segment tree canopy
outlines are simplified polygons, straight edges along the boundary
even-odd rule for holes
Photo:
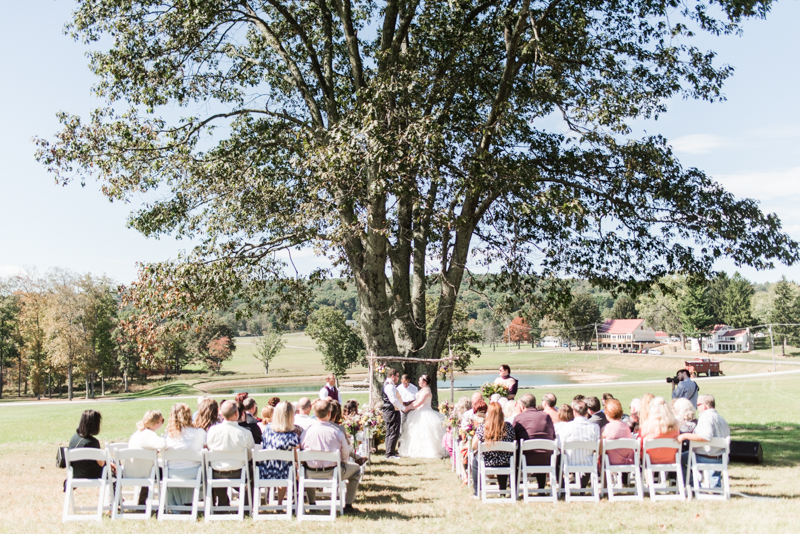
[[[60,113],[63,128],[52,140],[38,139],[38,157],[61,183],[98,177],[104,194],[114,200],[147,199],[131,216],[130,225],[149,237],[170,234],[202,241],[183,257],[144,267],[138,287],[157,296],[146,303],[154,316],[177,303],[188,313],[210,306],[229,306],[233,298],[251,299],[254,307],[277,306],[289,314],[309,302],[310,286],[274,255],[279,250],[310,247],[356,284],[367,351],[434,358],[444,350],[458,293],[468,276],[467,262],[489,266],[495,274],[482,280],[521,295],[546,295],[548,303],[570,298],[554,278],[573,275],[605,288],[637,289],[672,271],[704,276],[723,254],[760,269],[798,260],[798,245],[783,232],[777,216],[762,213],[754,200],[737,199],[700,170],[683,168],[663,137],[631,135],[631,121],[659,117],[672,96],[716,101],[733,69],[692,44],[694,33],[734,34],[746,18],[767,16],[771,0],[697,2],[570,0],[468,0],[448,2],[333,0],[223,0],[193,3],[152,0],[82,0],[77,6],[67,31],[90,46],[90,67],[99,79],[94,92],[106,103],[86,118]],[[434,321],[429,320],[424,291],[430,283],[439,286]],[[327,274],[321,269],[307,278],[316,282]]]

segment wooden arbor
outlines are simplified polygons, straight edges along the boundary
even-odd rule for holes
[[[374,392],[373,374],[375,369],[376,363],[381,362],[426,363],[426,364],[443,363],[447,362],[450,376],[450,402],[454,403],[454,362],[460,358],[458,356],[454,356],[451,349],[448,357],[439,359],[433,359],[417,358],[394,356],[378,356],[373,353],[367,356],[369,367],[369,405],[372,409],[374,398]]]

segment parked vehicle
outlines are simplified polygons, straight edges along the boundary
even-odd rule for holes
[[[622,353],[628,353],[630,352],[629,349],[623,349],[619,352]]]
[[[651,349],[647,352],[650,354],[655,355],[661,355],[663,354],[662,351],[661,351],[657,349]]]

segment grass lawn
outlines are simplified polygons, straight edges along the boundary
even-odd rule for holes
[[[800,378],[791,375],[704,383],[701,389],[716,396],[721,413],[731,424],[736,438],[761,440],[765,454],[766,466],[732,465],[731,470],[733,491],[777,498],[769,501],[736,498],[726,503],[652,503],[582,503],[486,505],[470,499],[467,489],[461,486],[445,461],[407,459],[388,462],[378,455],[360,489],[356,506],[365,512],[360,516],[340,518],[332,525],[273,522],[254,524],[248,519],[244,524],[161,524],[154,520],[143,522],[105,522],[98,529],[110,532],[228,532],[236,530],[303,533],[308,532],[485,532],[498,529],[522,532],[521,524],[540,532],[730,532],[798,532],[795,518],[800,512],[800,432],[795,409]],[[5,405],[0,411],[0,492],[0,529],[4,532],[85,532],[86,524],[61,524],[60,513],[63,502],[61,485],[66,473],[54,466],[55,445],[65,442],[73,432],[81,412],[90,406],[104,413],[100,441],[126,440],[133,431],[136,420],[148,409],[160,409],[166,416],[173,399],[143,399],[90,404]],[[554,388],[560,402],[568,402],[574,394],[598,395],[608,390],[625,403],[647,391],[669,396],[667,384],[611,387],[588,385],[582,388]],[[545,390],[532,391],[539,397]]]

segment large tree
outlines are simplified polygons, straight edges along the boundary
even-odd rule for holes
[[[773,325],[771,329],[774,334],[774,339],[781,344],[781,354],[785,356],[787,344],[797,342],[800,328],[794,325],[800,323],[800,298],[792,284],[788,281],[784,274],[774,287],[771,310],[768,319]]]
[[[99,79],[94,92],[107,103],[86,119],[63,113],[61,130],[52,141],[39,140],[38,158],[63,182],[96,176],[109,199],[145,198],[145,204],[131,216],[130,224],[149,237],[167,234],[200,239],[193,251],[172,261],[145,266],[137,287],[156,296],[145,303],[154,317],[178,303],[187,314],[207,306],[227,306],[237,297],[250,300],[255,307],[283,306],[285,312],[299,309],[310,299],[309,286],[273,254],[280,250],[307,247],[327,256],[357,287],[361,326],[369,353],[435,358],[444,349],[471,252],[476,263],[492,264],[495,275],[480,279],[520,295],[542,294],[542,282],[564,275],[582,278],[602,287],[632,290],[673,271],[708,274],[716,258],[728,254],[736,262],[762,268],[798,259],[798,244],[785,235],[776,216],[763,214],[753,200],[738,200],[699,170],[682,168],[663,137],[632,138],[630,124],[662,114],[672,96],[716,101],[732,69],[692,44],[694,33],[735,34],[745,18],[766,16],[771,0],[698,2],[571,0],[467,0],[451,2],[320,0],[224,0],[188,3],[153,0],[81,0],[67,31],[91,46],[90,67]],[[437,307],[431,321],[424,292],[436,283]],[[433,366],[406,366],[408,373],[433,372]]]
[[[611,312],[611,319],[638,319],[638,311],[634,301],[627,295],[622,294],[618,297],[615,302]]]
[[[723,310],[723,319],[724,323],[736,327],[742,327],[751,326],[755,322],[753,317],[752,308],[752,298],[754,294],[754,289],[752,283],[741,275],[738,271],[729,281],[726,289]]]

